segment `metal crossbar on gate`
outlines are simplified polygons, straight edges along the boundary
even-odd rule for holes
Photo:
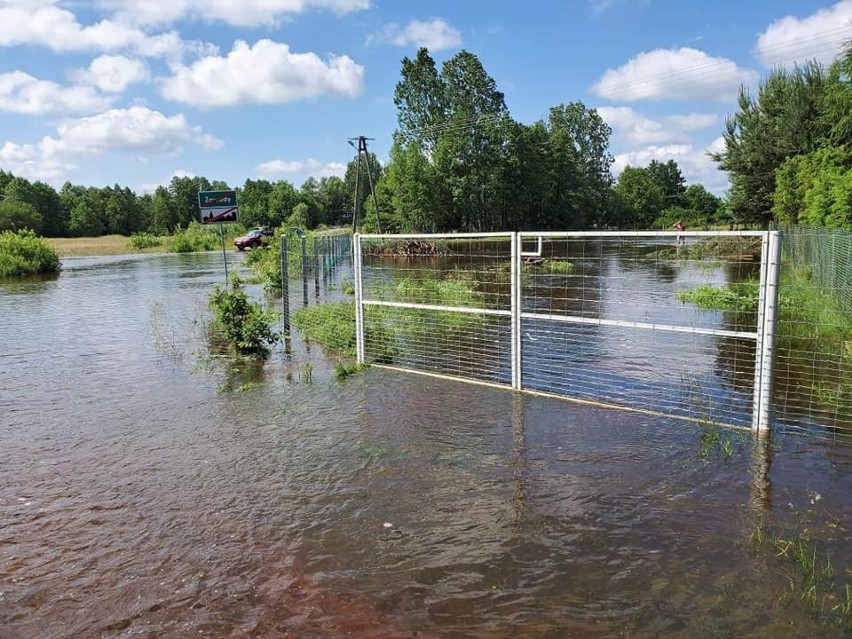
[[[780,249],[778,232],[522,232],[454,234],[358,235],[354,237],[357,353],[358,361],[534,392],[545,393],[659,414],[728,423],[763,430],[769,428]],[[707,311],[680,300],[683,291],[725,284],[758,287],[758,307],[736,308],[730,312]],[[759,262],[746,255],[701,255],[702,242],[754,242]]]

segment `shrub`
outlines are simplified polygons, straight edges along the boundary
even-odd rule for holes
[[[206,227],[197,222],[192,221],[185,230],[178,226],[171,241],[171,247],[172,251],[178,253],[208,251],[217,249],[220,244],[220,239],[217,232],[213,228]]]
[[[128,245],[131,249],[142,250],[161,246],[162,242],[161,238],[155,235],[147,233],[140,233],[138,234],[132,234],[128,243]]]
[[[59,272],[61,264],[56,250],[45,240],[29,230],[22,230],[17,232],[7,231],[0,233],[0,277],[5,277],[44,273],[54,273]]]
[[[259,303],[251,301],[245,292],[237,289],[229,290],[216,286],[208,298],[215,315],[214,329],[218,330],[227,341],[239,354],[252,354],[266,356],[270,347],[281,338],[271,327],[278,318],[276,313],[263,309]]]

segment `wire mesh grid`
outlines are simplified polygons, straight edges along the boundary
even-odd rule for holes
[[[361,240],[365,360],[483,382],[511,383],[512,243],[509,233],[496,236],[469,236],[439,237],[421,236],[399,237],[364,236]]]
[[[635,235],[595,234],[544,237],[540,242],[536,235],[523,235],[522,317],[523,387],[660,413],[745,426],[752,422],[756,332],[756,304],[726,311],[708,310],[702,296],[726,286],[756,288],[760,265],[760,237],[684,236],[663,233]],[[721,239],[731,244],[729,248],[720,251]]]
[[[783,259],[779,292],[779,311],[775,368],[774,417],[779,426],[787,430],[801,431],[852,440],[852,232],[810,228],[788,228],[782,232]]]
[[[756,290],[760,269],[760,239],[755,233],[737,235],[721,250],[716,236],[635,233],[621,236],[610,234],[554,235],[523,234],[514,252],[510,234],[493,237],[430,236],[362,236],[360,243],[365,360],[416,370],[502,384],[514,383],[513,373],[520,376],[518,387],[667,414],[741,425],[751,425],[756,346]],[[755,293],[753,303],[730,311],[708,310],[695,303],[697,290],[731,285],[743,287],[742,297]],[[514,321],[519,335],[519,371],[512,371]],[[520,289],[516,300],[512,282]]]

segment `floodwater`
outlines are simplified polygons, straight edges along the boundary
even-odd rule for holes
[[[206,292],[223,279],[221,255],[215,254],[65,259],[60,277],[0,283],[0,634],[1,638],[202,637],[779,637],[845,636],[834,612],[851,575],[852,450],[841,443],[784,435],[762,443],[739,431],[723,431],[732,452],[705,448],[696,425],[374,368],[340,382],[322,351],[294,339],[289,353],[279,347],[263,367],[206,357],[199,348]],[[754,543],[760,525],[767,535],[807,538],[833,567],[832,586],[820,582],[820,615],[795,588],[801,577],[774,545]]]

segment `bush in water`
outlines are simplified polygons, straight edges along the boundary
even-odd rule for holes
[[[279,340],[279,335],[272,327],[278,317],[275,312],[264,310],[260,304],[249,299],[246,293],[236,288],[229,290],[217,286],[209,296],[210,304],[214,311],[215,317],[214,326],[239,353],[267,356],[270,346]]]
[[[55,249],[45,240],[29,230],[5,231],[0,234],[0,277],[5,277],[44,273],[54,273],[60,271],[60,259]]]

